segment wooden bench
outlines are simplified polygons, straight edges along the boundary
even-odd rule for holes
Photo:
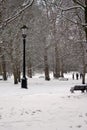
[[[75,85],[73,88],[72,86],[70,90],[72,94],[73,93],[75,92],[73,91],[81,91],[83,94],[85,90],[87,93],[87,84],[83,84],[81,85]]]

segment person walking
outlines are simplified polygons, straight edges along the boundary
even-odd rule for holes
[[[76,80],[78,80],[79,76],[78,72],[77,74],[76,72]]]
[[[74,80],[74,72],[72,75],[72,79]]]

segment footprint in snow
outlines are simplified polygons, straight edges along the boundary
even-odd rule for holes
[[[87,125],[87,121],[85,120],[84,121]]]
[[[37,112],[41,112],[41,110],[36,110]]]
[[[71,128],[72,128],[72,126],[68,126]]]
[[[29,114],[29,112],[27,111],[24,112],[27,114]]]
[[[84,117],[81,115],[79,115],[79,117]]]
[[[87,113],[85,113],[85,116],[87,116]]]
[[[0,110],[3,110],[3,107],[0,107]]]
[[[29,112],[27,111],[23,112],[22,111],[20,115],[29,114]]]
[[[72,96],[67,96],[69,98]]]
[[[75,127],[81,128],[82,126],[83,125],[78,125]]]
[[[41,110],[35,110],[37,111],[32,111],[32,114],[30,115],[33,115],[37,113],[37,112],[41,112]]]
[[[32,111],[32,114],[30,115],[34,115],[36,112],[37,111]]]
[[[0,114],[0,119],[2,119],[2,116]]]

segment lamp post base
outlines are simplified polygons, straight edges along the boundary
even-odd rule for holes
[[[22,88],[28,89],[27,88],[27,78],[22,78],[21,87]]]

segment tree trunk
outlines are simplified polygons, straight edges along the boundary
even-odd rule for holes
[[[7,80],[6,69],[6,64],[4,54],[2,57],[2,66],[3,78],[4,81]]]
[[[15,66],[13,69],[14,80],[14,84],[18,84],[18,77],[17,68]]]
[[[87,24],[87,0],[85,0],[85,24]],[[82,80],[82,84],[85,84],[85,72],[86,74],[85,70],[85,65],[83,69],[84,69],[83,71]],[[85,27],[85,31],[86,39],[86,45],[87,43],[87,27]]]
[[[63,66],[61,69],[61,77],[65,77],[64,76]]]
[[[18,84],[18,78],[16,72],[13,73],[14,77],[14,84]]]
[[[83,74],[82,77],[82,84],[85,84],[85,74]]]
[[[32,78],[32,66],[30,61],[29,60],[28,70],[28,74],[29,78]]]
[[[1,66],[2,70],[3,80],[7,80],[6,69],[6,63],[5,58],[2,52],[2,48],[0,47],[1,60]]]
[[[17,68],[17,70],[18,82],[21,82],[21,76],[20,78],[21,73],[19,68]]]
[[[85,75],[86,71],[86,67],[85,65],[83,69],[82,80],[82,84],[85,84]]]
[[[85,0],[85,6],[86,4],[85,11],[85,24],[87,24],[87,0]],[[85,28],[86,40],[87,43],[87,25]]]
[[[54,76],[55,78],[59,78],[60,76],[60,70],[59,57],[57,44],[55,44],[55,72]]]
[[[60,69],[61,71],[61,77],[64,77],[64,69],[63,58],[61,57]]]
[[[45,65],[44,69],[45,73],[45,80],[49,80],[48,81],[50,80],[49,73],[49,71],[48,60],[47,53],[47,49],[45,47],[45,49],[44,62],[44,67]]]

